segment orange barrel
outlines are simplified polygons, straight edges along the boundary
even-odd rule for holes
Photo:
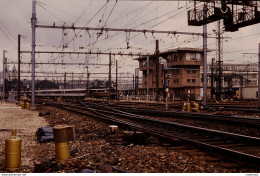
[[[55,146],[56,159],[59,160],[65,160],[70,158],[70,150],[68,134],[67,126],[59,125],[54,127],[53,128],[53,132],[54,136]]]
[[[12,136],[8,139],[5,140],[5,166],[6,170],[13,171],[14,171],[20,168],[21,164],[21,139],[15,135],[15,131],[12,131]]]

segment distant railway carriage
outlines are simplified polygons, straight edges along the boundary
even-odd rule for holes
[[[101,89],[90,89],[89,92],[89,97],[96,98],[108,98],[109,96],[109,89],[107,88],[103,88]],[[115,89],[111,88],[111,99],[115,99],[116,95],[116,93]]]
[[[52,97],[66,96],[69,97],[82,97],[86,96],[86,89],[54,89],[50,90],[36,90],[35,93],[36,96],[41,97],[47,96]]]
[[[60,89],[42,90],[36,90],[35,92],[35,96],[38,97],[86,97],[86,96],[94,98],[104,98],[109,97],[109,89],[107,88],[99,88],[97,89],[89,89],[89,94],[88,96],[88,91],[85,89]],[[111,89],[111,99],[115,99],[116,96],[115,89]]]

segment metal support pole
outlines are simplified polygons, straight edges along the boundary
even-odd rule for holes
[[[134,95],[135,85],[135,77],[133,73],[133,86],[132,97]]]
[[[243,90],[242,92],[243,86],[243,82],[244,78],[243,80],[244,75],[242,71],[240,75],[239,74],[240,78],[240,98],[242,101],[243,97]]]
[[[64,89],[66,89],[66,71],[64,74]]]
[[[135,90],[134,88],[135,92],[136,98],[137,96],[137,67],[135,70]]]
[[[211,81],[210,79],[211,83],[211,100],[213,100],[213,95],[215,91],[214,90],[214,86],[213,88],[214,84],[214,63],[215,59],[213,58],[212,57],[211,68]]]
[[[31,20],[32,26],[32,92],[31,96],[32,100],[32,106],[36,105],[35,104],[35,40],[36,24],[37,20],[36,15],[36,0],[33,0],[32,7],[32,22]]]
[[[158,103],[159,99],[159,40],[156,40],[156,52],[155,50],[156,54],[155,62],[156,66],[156,100]]]
[[[207,104],[207,24],[206,24],[204,25],[203,26],[203,49],[204,53],[203,62],[203,105],[206,106]],[[203,8],[204,13],[203,16],[205,20],[207,17],[207,8],[205,5]]]
[[[77,87],[79,88],[81,80],[80,76],[78,79],[78,85],[77,83],[78,86]]]
[[[139,101],[139,68],[136,68],[136,72],[135,70],[136,74],[136,94]]]
[[[111,54],[109,54],[109,102],[111,99],[111,64],[112,66],[111,61]]]
[[[166,69],[165,71],[164,66],[162,71],[163,73],[163,94],[164,102],[166,102]]]
[[[87,66],[87,96],[89,96],[89,74],[90,76],[89,71]]]
[[[166,110],[168,110],[168,92],[166,92],[165,105]]]
[[[5,100],[5,94],[6,88],[5,90],[6,86],[6,82],[5,75],[6,70],[5,61],[6,63],[5,52],[7,51],[3,50],[3,100]]]
[[[116,100],[118,100],[118,60],[116,60]]]
[[[149,56],[147,56],[147,101],[149,101],[149,66],[150,68],[149,64],[150,66],[149,61]]]
[[[223,75],[222,71],[223,55],[223,35],[222,37],[223,33],[221,27],[221,22],[219,19],[218,23],[217,36],[217,48],[216,50],[217,56],[216,56],[218,65],[217,63],[216,73],[217,77],[216,82],[216,99],[219,101],[221,101],[222,95],[222,79]]]
[[[258,106],[260,106],[260,42],[259,45],[258,58]]]
[[[73,78],[73,71],[72,74],[72,90],[74,86],[73,83],[74,79]]]
[[[18,73],[17,86],[17,90],[18,96],[17,97],[18,103],[20,100],[20,40],[21,36],[19,33],[18,38]]]

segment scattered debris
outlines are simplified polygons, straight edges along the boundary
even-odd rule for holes
[[[40,117],[44,117],[48,115],[50,115],[50,113],[52,112],[48,111],[44,113],[42,112],[40,112],[39,115]]]
[[[73,157],[74,156],[79,152],[78,149],[73,149],[71,150],[70,151],[70,155]]]
[[[52,141],[54,140],[53,131],[52,127],[50,126],[46,126],[44,127],[38,128],[37,132],[36,130],[37,141],[41,143],[45,142]]]
[[[123,135],[123,140],[136,145],[142,145],[147,143],[147,137],[145,133],[138,131],[123,131],[124,137]]]

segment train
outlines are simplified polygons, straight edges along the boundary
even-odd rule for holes
[[[111,88],[111,90],[110,95],[109,92],[109,88],[97,88],[95,89],[88,89],[90,90],[84,89],[59,89],[41,90],[35,90],[35,96],[38,97],[81,97],[102,98],[109,98],[109,95],[111,99],[115,99],[116,97],[116,93],[115,89]]]
[[[48,90],[35,90],[35,96],[38,97],[64,97],[62,96],[71,97],[82,97],[86,96],[86,89],[52,89]]]

